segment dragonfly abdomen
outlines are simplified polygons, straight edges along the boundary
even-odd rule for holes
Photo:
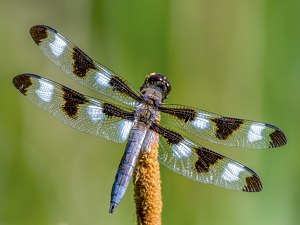
[[[111,200],[109,213],[113,213],[115,209],[123,197],[126,191],[133,173],[139,156],[140,150],[144,140],[147,130],[146,124],[142,122],[137,122],[132,128],[126,147],[125,151],[120,163],[115,179],[112,189],[111,196]]]

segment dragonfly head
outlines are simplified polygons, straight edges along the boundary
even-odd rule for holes
[[[147,75],[144,83],[142,87],[141,86],[141,90],[145,88],[145,87],[149,87],[154,86],[160,89],[163,95],[163,100],[165,100],[168,96],[171,90],[171,85],[168,80],[167,77],[161,74],[152,73],[148,75]]]

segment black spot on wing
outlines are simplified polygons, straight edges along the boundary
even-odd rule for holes
[[[43,41],[42,40],[47,38],[48,36],[48,35],[47,31],[50,30],[55,33],[57,33],[57,31],[50,27],[43,25],[37,25],[30,28],[30,34],[33,39],[37,45],[41,45],[39,44]]]
[[[284,133],[278,128],[274,126],[269,124],[265,124],[266,126],[274,129],[275,130],[271,133],[269,135],[272,141],[270,141],[269,146],[269,148],[273,148],[282,146],[286,144],[287,143],[287,139]]]
[[[118,106],[115,105],[110,103],[104,103],[102,104],[103,112],[107,117],[117,117],[132,121],[134,120],[134,113],[129,111],[127,111]]]
[[[76,47],[74,47],[72,56],[73,60],[73,72],[77,77],[81,78],[85,78],[88,72],[92,69],[97,70],[97,68],[94,63],[92,59],[86,54],[83,51]]]
[[[63,94],[63,98],[65,102],[65,103],[62,107],[62,109],[65,113],[68,116],[73,119],[77,119],[77,116],[80,104],[84,104],[90,101],[82,94],[75,91],[64,86],[62,86]]]
[[[247,192],[260,192],[262,189],[263,188],[262,183],[259,177],[254,173],[253,175],[245,178],[246,184],[243,188],[242,191]]]
[[[221,140],[225,140],[229,138],[233,133],[235,131],[239,129],[240,127],[244,122],[244,120],[235,118],[226,117],[223,117],[219,118],[215,118],[210,120],[215,123],[217,128],[216,133],[216,137]]]
[[[215,164],[219,162],[218,161],[223,159],[224,157],[223,155],[219,154],[208,149],[202,147],[202,148],[199,147],[195,149],[195,150],[198,156],[198,159],[195,164],[195,168],[198,173],[205,173],[210,171],[210,167]]]
[[[140,101],[141,99],[141,97],[137,95],[134,91],[129,88],[127,84],[123,79],[119,77],[114,75],[115,76],[112,76],[109,82],[109,84],[113,87],[113,91],[116,91],[126,96],[128,96],[136,100],[136,101]]]
[[[20,74],[22,75],[19,75],[13,78],[12,82],[13,84],[19,92],[26,96],[27,95],[26,93],[28,89],[32,84],[32,83],[30,78],[31,77],[25,74]],[[39,76],[36,77],[40,78]]]
[[[152,123],[150,130],[151,130],[157,133],[166,139],[167,143],[169,146],[176,145],[183,141],[183,136],[176,132],[165,128],[161,126],[156,123]]]
[[[194,121],[197,115],[196,111],[194,109],[186,107],[172,108],[163,107],[159,107],[159,110],[162,112],[172,115],[172,116],[176,117],[182,121],[186,122],[185,123]]]

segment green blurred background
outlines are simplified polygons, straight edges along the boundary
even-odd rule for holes
[[[118,144],[81,133],[62,124],[24,98],[11,84],[12,77],[21,73],[35,73],[64,84],[85,94],[104,99],[104,97],[77,84],[44,57],[29,35],[29,27],[38,24],[46,24],[58,30],[93,58],[119,74],[137,87],[141,85],[146,75],[152,72],[163,73],[168,77],[172,85],[172,91],[167,102],[189,105],[228,116],[267,122],[277,126],[285,132],[289,141],[286,147],[258,151],[225,147],[209,143],[197,138],[192,138],[207,147],[247,165],[259,174],[265,187],[261,193],[246,193],[231,191],[189,180],[161,166],[163,206],[162,219],[163,224],[300,224],[300,178],[299,125],[300,43],[300,1],[259,0],[173,1],[144,1],[130,0],[126,1],[108,0],[104,1],[56,0],[47,1],[35,0],[0,0],[0,17],[1,33],[0,37],[1,55],[0,98],[1,102],[0,119],[0,225],[52,225],[136,224],[135,208],[133,200],[133,184],[129,186],[128,191],[113,215],[108,213],[111,187],[126,144]]]

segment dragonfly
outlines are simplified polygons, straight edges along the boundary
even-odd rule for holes
[[[183,176],[196,181],[232,190],[248,192],[259,192],[263,188],[261,180],[253,170],[225,156],[206,148],[190,139],[169,126],[173,126],[200,138],[220,145],[253,149],[260,149],[280,147],[287,143],[286,135],[278,128],[270,124],[242,119],[227,117],[184,105],[164,103],[171,91],[171,85],[166,76],[154,73],[148,74],[139,90],[120,76],[91,58],[64,36],[53,28],[43,25],[37,25],[30,28],[30,35],[44,55],[70,77],[81,84],[93,90],[129,106],[125,107],[82,94],[65,86],[38,75],[30,74],[21,74],[13,78],[12,83],[18,91],[40,108],[46,111],[65,124],[77,130],[118,143],[124,143],[127,139],[127,144],[113,183],[109,212],[113,213],[126,191],[137,162],[140,153],[148,150],[152,140],[159,142],[158,155],[158,161],[163,165]]]

